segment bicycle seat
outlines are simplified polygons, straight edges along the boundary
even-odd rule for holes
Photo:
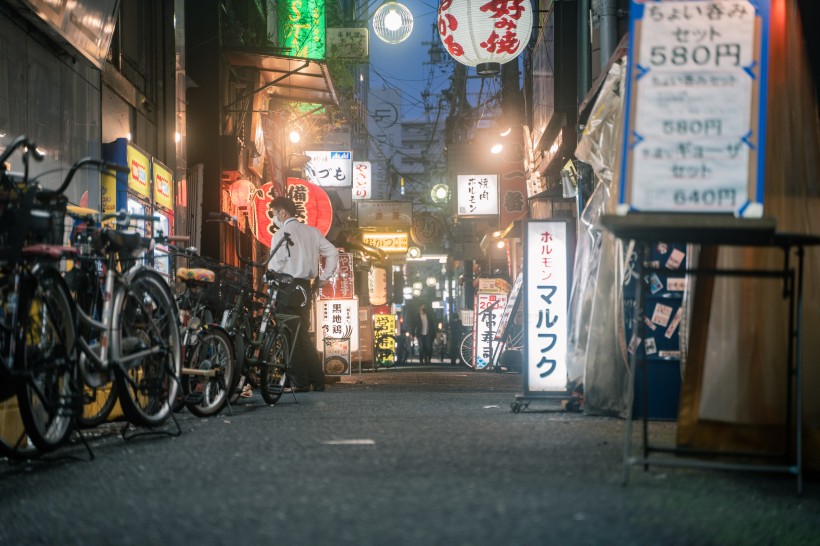
[[[204,268],[180,268],[176,270],[176,278],[178,281],[185,282],[191,281],[209,283],[215,282],[216,275],[214,271]]]
[[[114,252],[121,252],[130,253],[138,249],[148,249],[151,245],[151,240],[144,238],[139,232],[128,230],[115,230],[104,228],[96,233],[94,239],[96,249],[101,250],[107,246]]]

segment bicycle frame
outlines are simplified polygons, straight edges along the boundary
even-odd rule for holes
[[[123,356],[115,361],[110,353],[111,349],[111,340],[115,332],[120,330],[122,317],[114,316],[114,307],[118,293],[127,290],[131,280],[139,273],[150,269],[140,264],[133,265],[124,273],[120,273],[117,268],[116,251],[108,251],[106,258],[106,269],[103,287],[103,307],[101,315],[101,322],[96,320],[77,307],[78,314],[81,324],[92,328],[101,333],[99,343],[93,346],[86,341],[82,335],[78,339],[78,347],[81,352],[80,360],[81,369],[85,369],[89,359],[95,369],[103,373],[109,372],[113,363],[120,365],[126,370],[129,363],[159,353],[163,348],[155,346]],[[126,215],[126,223],[132,219],[139,220],[152,220],[153,217],[134,215]]]

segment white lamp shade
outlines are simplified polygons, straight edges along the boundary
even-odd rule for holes
[[[378,38],[387,43],[394,44],[400,43],[409,37],[412,32],[413,26],[413,16],[409,9],[404,5],[394,1],[390,1],[381,5],[374,14],[372,23],[374,32]]]
[[[438,29],[439,35],[448,53],[457,61],[468,66],[475,67],[479,75],[493,75],[500,72],[500,65],[516,58],[523,50],[529,41],[532,30],[533,13],[530,0],[514,0],[490,2],[486,0],[441,0],[438,11]]]

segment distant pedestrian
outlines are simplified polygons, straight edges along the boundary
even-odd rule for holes
[[[420,364],[425,365],[431,363],[432,350],[434,337],[433,330],[433,317],[428,316],[426,309],[426,305],[422,303],[419,307],[414,323],[414,336],[418,339]]]

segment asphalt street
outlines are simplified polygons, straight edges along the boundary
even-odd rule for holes
[[[633,469],[627,486],[623,485],[624,420],[561,412],[559,402],[535,401],[526,412],[513,413],[509,406],[521,389],[521,375],[474,372],[457,367],[433,366],[356,373],[318,393],[287,394],[275,407],[265,405],[258,394],[214,418],[199,419],[186,412],[176,414],[183,433],[178,436],[152,435],[123,440],[119,422],[84,432],[95,459],[77,442],[38,462],[0,465],[0,545],[68,544],[179,545],[289,544],[536,545],[820,545],[820,479],[808,476],[802,497],[796,496],[793,476],[654,467]],[[652,423],[655,438],[672,442],[674,423]]]

